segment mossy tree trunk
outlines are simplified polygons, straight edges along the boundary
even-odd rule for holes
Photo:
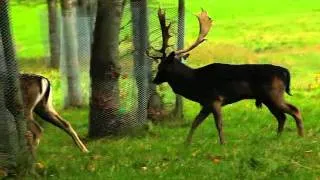
[[[57,0],[47,0],[48,12],[49,33],[50,49],[50,62],[49,66],[56,69],[59,69],[60,63],[61,50],[60,43],[60,29],[58,21],[58,17]]]
[[[138,105],[137,118],[140,124],[146,123],[147,115],[147,104],[149,97],[149,75],[151,71],[151,62],[146,56],[146,51],[148,47],[149,38],[148,35],[147,1],[145,0],[131,0],[130,5],[131,5],[132,23],[133,42],[134,48],[134,55],[133,53],[134,61],[134,70],[136,79],[136,83],[138,88]]]
[[[65,102],[65,107],[77,107],[81,106],[83,102],[82,99],[81,87],[80,76],[80,70],[78,52],[77,30],[76,21],[76,2],[73,0],[61,0],[62,13],[63,25],[63,36],[65,48],[65,66],[67,86],[67,94],[65,99],[66,103]]]
[[[123,0],[98,0],[98,5],[95,29],[94,32],[94,38],[92,48],[92,53],[90,64],[91,90],[90,108],[89,131],[89,137],[103,137],[107,135],[118,133],[121,128],[120,120],[118,115],[119,109],[119,78],[120,74],[119,57],[119,45],[118,47],[122,12],[123,8]]]
[[[81,63],[86,63],[88,62],[90,57],[91,39],[91,31],[90,33],[91,27],[91,19],[89,11],[90,9],[90,0],[78,0],[77,13],[77,28],[78,44],[79,46],[78,51],[79,59]]]
[[[9,173],[18,173],[22,175],[31,171],[33,159],[30,152],[28,152],[27,144],[25,136],[27,129],[26,122],[24,118],[22,97],[21,95],[19,79],[19,75],[11,33],[8,9],[8,0],[0,1],[0,115],[0,166],[3,166],[8,169]]]
[[[178,13],[178,34],[177,47],[178,49],[182,49],[184,48],[184,44],[185,26],[185,1],[183,0],[179,0]],[[176,119],[183,119],[183,100],[182,96],[176,94],[175,109],[174,107],[173,114]]]

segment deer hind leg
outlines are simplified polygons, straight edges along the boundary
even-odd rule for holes
[[[39,115],[41,118],[54,125],[58,127],[63,130],[71,136],[73,140],[83,153],[84,152],[88,152],[88,150],[78,136],[78,135],[72,127],[70,123],[63,119],[53,108],[49,106],[44,102],[40,102],[36,107],[35,109],[35,113]]]
[[[42,136],[43,131],[42,127],[38,124],[38,122],[34,120],[33,111],[35,107],[43,97],[43,93],[39,93],[39,90],[36,88],[28,88],[27,91],[28,97],[24,96],[24,116],[26,120],[27,128],[28,132],[29,131],[26,135],[29,146],[34,146],[29,148],[34,149],[39,145],[41,136]],[[30,131],[31,133],[31,134],[29,133]]]
[[[270,103],[265,103],[265,104],[268,108],[269,110],[276,118],[278,122],[278,129],[277,131],[279,135],[283,132],[284,127],[286,119],[286,117],[285,113],[283,113],[281,109],[277,108],[274,104]]]
[[[34,120],[33,115],[33,106],[28,106],[28,103],[24,110],[24,116],[26,121],[27,129],[27,130],[24,136],[25,137],[28,150],[32,155],[33,158],[36,158],[36,149],[40,142],[40,138],[43,132],[43,130],[39,124]]]
[[[287,103],[283,103],[282,105],[281,103],[281,108],[282,108],[284,112],[292,116],[295,120],[298,132],[299,137],[304,135],[304,130],[302,117],[300,111],[299,112],[298,108],[291,104]]]
[[[26,119],[27,128],[32,134],[32,145],[37,146],[39,145],[40,141],[40,137],[41,137],[43,132],[43,128],[39,125],[37,121],[34,120],[32,112],[26,112],[25,110],[24,115]],[[29,137],[30,139],[30,135],[28,135]]]
[[[219,136],[220,144],[224,144],[225,143],[224,139],[223,124],[222,115],[221,111],[222,101],[218,100],[217,100],[213,102],[212,106],[212,110],[213,114],[216,127],[218,131]]]
[[[286,102],[285,101],[283,97],[284,92],[284,88],[280,89],[280,88],[273,90],[270,95],[272,101],[276,107],[284,113],[291,115],[295,120],[298,132],[298,135],[303,136],[304,132],[303,123],[300,111],[293,105]]]
[[[191,128],[187,137],[186,144],[187,145],[189,145],[191,143],[193,134],[196,128],[207,118],[210,113],[210,110],[204,107],[203,107],[199,113],[196,117],[192,124]]]

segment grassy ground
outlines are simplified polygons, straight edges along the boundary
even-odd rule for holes
[[[320,94],[320,17],[320,1],[314,0],[299,1],[287,0],[279,1],[273,0],[265,1],[245,0],[241,1],[227,0],[205,0],[187,2],[187,44],[198,34],[197,24],[192,13],[197,12],[201,6],[206,9],[215,21],[215,25],[206,42],[193,52],[189,61],[190,66],[197,67],[213,62],[240,63],[271,63],[286,66],[292,73],[292,92],[294,96],[286,98],[300,108],[304,119],[306,136],[298,139],[293,119],[289,116],[283,136],[278,137],[275,132],[277,125],[276,121],[266,109],[259,110],[255,108],[253,101],[244,101],[223,108],[226,145],[220,147],[212,118],[208,118],[196,131],[192,145],[186,149],[183,144],[191,122],[199,109],[198,105],[187,100],[184,109],[186,123],[178,125],[171,123],[166,123],[162,125],[153,125],[147,134],[131,137],[111,138],[87,142],[90,154],[82,154],[77,150],[68,136],[50,125],[45,125],[45,133],[38,151],[38,160],[45,165],[44,177],[51,179],[320,179],[320,128],[319,124],[320,110],[319,106]],[[43,63],[42,57],[46,56],[47,50],[43,46],[41,26],[39,15],[46,6],[40,5],[28,6],[12,5],[13,29],[22,71],[34,72],[46,75],[53,81],[55,96],[55,104],[61,107],[62,94],[60,90],[59,73],[53,70],[47,69]],[[65,110],[61,111],[64,117],[70,121],[83,137],[87,135],[88,109],[84,108]],[[163,1],[162,7],[174,7],[174,4]],[[164,97],[169,101],[174,97],[169,94]],[[163,90],[170,89],[164,85]],[[157,1],[153,0],[155,7]]]

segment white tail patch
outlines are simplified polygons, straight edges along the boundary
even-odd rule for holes
[[[52,90],[50,86],[50,84],[48,80],[44,78],[43,77],[41,82],[43,89],[44,91],[45,89],[44,93],[47,93],[45,92],[49,91],[47,102],[47,104],[46,104],[49,111],[53,112],[54,113],[58,114],[55,110],[53,106],[52,95]]]
[[[46,92],[48,87],[49,87],[49,83],[46,79],[42,78],[41,81],[41,89],[39,89],[39,94],[37,94],[37,96],[35,100],[32,105],[31,109],[29,110],[33,111],[33,110],[38,103],[42,100]]]

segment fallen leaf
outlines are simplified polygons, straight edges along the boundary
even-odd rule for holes
[[[96,168],[95,164],[91,163],[88,164],[86,169],[90,172],[94,172],[96,169]]]
[[[35,164],[35,168],[38,169],[44,169],[45,168],[44,164],[43,164],[40,162],[36,163]]]
[[[210,154],[208,158],[215,164],[219,164],[223,158],[222,156],[210,156]]]
[[[6,170],[1,168],[0,169],[0,177],[4,177],[8,176],[8,174]]]
[[[198,155],[197,154],[201,151],[199,150],[198,150],[192,153],[193,158],[194,157]]]

